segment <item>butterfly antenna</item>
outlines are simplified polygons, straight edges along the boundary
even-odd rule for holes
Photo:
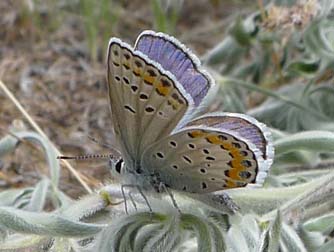
[[[92,136],[88,135],[88,139],[89,139],[95,143],[99,145],[112,151],[113,152],[115,152],[120,155],[120,153],[113,145],[106,143],[104,143],[98,140]]]
[[[57,159],[76,160],[80,160],[97,159],[111,159],[116,158],[111,154],[86,154],[88,155],[71,156],[57,156]]]
[[[92,142],[96,143],[101,146],[106,148],[114,150],[113,149],[115,148],[111,145],[106,143],[104,143],[98,140],[92,136],[88,135],[88,140],[89,138]]]

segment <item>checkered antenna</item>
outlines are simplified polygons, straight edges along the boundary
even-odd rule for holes
[[[121,155],[118,150],[111,145],[106,143],[103,143],[95,138],[91,136],[88,136],[89,139],[95,143],[110,150],[114,153],[118,153],[116,155],[112,154],[89,154],[74,156],[58,156],[57,159],[75,160],[79,160],[98,159],[115,159],[115,160],[121,156]]]
[[[75,160],[80,160],[97,159],[113,159],[115,158],[114,155],[110,154],[85,154],[87,155],[70,156],[57,156],[57,159]]]

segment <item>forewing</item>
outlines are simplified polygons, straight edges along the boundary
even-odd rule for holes
[[[235,136],[233,132],[226,130],[218,130],[214,128],[206,127],[198,127],[194,126],[185,128],[176,133],[165,138],[149,147],[144,153],[142,160],[142,166],[161,179],[161,181],[171,188],[177,190],[195,193],[206,193],[226,189],[246,186],[247,184],[258,183],[262,183],[267,171],[260,170],[263,165],[263,159],[260,152],[255,145],[243,138]]]
[[[201,68],[199,59],[185,46],[176,39],[163,33],[158,33],[151,31],[144,31],[139,35],[134,49],[141,51],[151,59],[161,64],[164,69],[170,71],[176,78],[184,88],[192,97],[196,106],[200,104],[203,99],[207,94],[210,88],[214,83],[211,77],[203,70]]]
[[[158,64],[149,59],[143,54],[134,50],[127,44],[115,38],[110,40],[108,54],[108,80],[109,94],[113,120],[116,134],[122,148],[122,154],[126,156],[127,161],[137,162],[140,158],[143,151],[146,147],[154,142],[159,138],[169,134],[175,127],[186,112],[188,107],[192,106],[192,99],[184,90],[171,74],[166,71]]]

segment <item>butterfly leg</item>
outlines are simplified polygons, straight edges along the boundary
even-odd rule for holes
[[[160,191],[164,190],[167,193],[171,199],[174,206],[178,211],[181,215],[181,211],[177,204],[173,194],[172,193],[166,186],[165,184],[161,182],[159,186],[160,187]]]
[[[227,193],[223,192],[219,192],[219,193],[196,194],[188,193],[185,195],[191,198],[199,201],[211,208],[217,210],[226,214],[232,215],[236,213],[240,208],[230,197]]]
[[[126,213],[127,215],[128,213],[128,206],[125,194],[124,188],[126,187],[133,188],[137,188],[138,190],[138,186],[129,184],[125,184],[121,186],[122,195],[124,199],[124,205]],[[128,194],[130,200],[132,204],[136,211],[137,211],[137,206],[134,199],[132,195],[132,194],[131,190]],[[146,202],[148,201],[146,200],[145,200]]]
[[[128,186],[129,185],[121,185],[121,189],[122,195],[124,199],[124,206],[126,214],[128,215],[127,198],[126,200],[126,198],[124,188]]]
[[[143,192],[141,188],[138,186],[136,186],[136,187],[138,191],[141,195],[145,201],[150,211],[150,213],[153,213],[153,211],[146,196]]]
[[[232,199],[227,193],[223,192],[224,193],[214,194],[210,194],[200,195],[203,196],[202,201],[207,203],[209,205],[228,214],[235,214],[240,208]]]
[[[140,194],[142,196],[150,211],[151,214],[153,211],[146,196],[143,192],[141,188],[139,186],[130,184],[123,184],[122,186],[121,184],[121,189],[122,195],[124,199],[124,205],[126,214],[128,214],[128,206],[126,197],[124,188],[128,187],[131,188],[136,188]],[[132,204],[136,210],[137,212],[137,206],[135,202],[133,197],[132,196],[131,192],[128,193],[128,194]]]
[[[128,192],[130,193],[128,194],[132,204],[136,211],[137,211],[137,206],[132,195],[132,192]]]
[[[227,193],[223,193],[219,195],[215,195],[218,196],[218,202],[222,203],[220,204],[225,204],[227,207],[228,208],[234,213],[238,212],[240,209],[240,208],[232,199]]]
[[[240,208],[232,199],[227,193],[223,193],[219,194],[215,194],[212,196],[212,200],[216,202],[222,206],[226,206],[232,213],[236,213]]]

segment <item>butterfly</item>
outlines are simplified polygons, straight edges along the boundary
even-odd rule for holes
[[[161,192],[163,187],[176,191],[194,194],[205,194],[222,190],[241,187],[254,184],[261,185],[264,181],[273,160],[274,151],[270,132],[264,124],[249,116],[241,114],[216,112],[197,116],[198,112],[205,106],[213,92],[217,89],[213,79],[201,66],[199,59],[184,45],[175,38],[160,32],[144,31],[138,37],[134,47],[116,38],[112,38],[109,43],[107,62],[108,91],[115,134],[123,158],[112,166],[115,173],[121,174],[123,184],[134,185],[144,190]]]

